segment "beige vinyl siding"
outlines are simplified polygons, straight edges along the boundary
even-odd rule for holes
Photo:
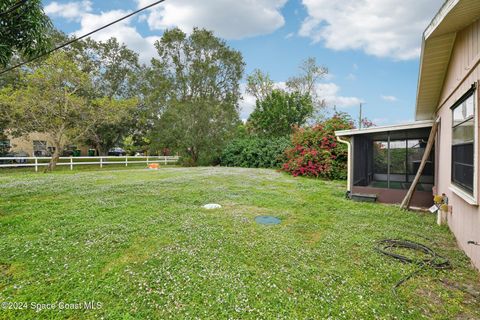
[[[480,21],[478,20],[458,33],[456,39],[440,98],[440,103],[437,110],[437,114],[441,119],[441,127],[437,142],[436,157],[440,159],[437,163],[437,175],[436,187],[437,193],[445,193],[448,197],[453,210],[448,216],[448,225],[455,235],[459,245],[472,260],[476,267],[480,269],[480,251],[478,246],[466,244],[469,240],[480,242],[480,207],[469,203],[464,199],[451,190],[452,126],[452,112],[450,108],[470,89],[472,85],[480,80]],[[477,164],[475,175],[480,178],[480,171]],[[478,105],[478,89],[477,91],[477,112],[475,117],[479,118]],[[476,192],[478,198],[478,182],[477,178]],[[475,156],[479,158],[479,152],[477,148]],[[477,128],[477,142],[479,137]]]
[[[463,92],[467,91],[473,83],[480,79],[480,73],[477,66],[480,61],[480,20],[474,21],[474,23],[458,33],[456,37],[455,43],[448,68],[439,102],[439,107],[441,107],[453,99],[455,101],[459,99]]]

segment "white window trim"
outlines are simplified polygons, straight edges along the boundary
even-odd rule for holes
[[[478,205],[478,202],[477,197],[474,197],[468,193],[464,191],[458,187],[454,184],[451,184],[449,188],[450,192],[451,191],[468,203],[468,204],[473,205]]]
[[[451,191],[471,205],[479,206],[478,197],[478,173],[479,175],[478,166],[478,154],[479,146],[478,127],[479,123],[478,104],[479,104],[478,97],[478,83],[476,83],[476,87],[473,94],[474,98],[474,151],[473,149],[474,157],[474,165],[473,190],[472,194],[470,194],[459,187],[451,181],[453,172],[450,172],[450,185],[449,190]],[[453,121],[453,109],[451,113],[452,119],[450,126],[453,134],[453,129],[452,125]],[[450,143],[452,147],[453,136],[452,134]]]

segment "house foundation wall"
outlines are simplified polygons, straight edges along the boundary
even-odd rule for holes
[[[396,204],[400,204],[404,198],[408,190],[379,188],[367,187],[355,186],[351,189],[353,193],[366,194],[373,194],[377,195],[377,201],[383,203]],[[414,207],[427,208],[433,205],[433,199],[432,192],[422,191],[416,191],[413,196],[410,204]]]

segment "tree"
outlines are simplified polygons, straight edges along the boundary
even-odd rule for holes
[[[148,86],[150,91],[146,100],[152,103],[152,109],[151,113],[154,126],[152,133],[152,141],[157,149],[167,148],[180,150],[188,155],[194,165],[198,163],[200,156],[212,158],[218,156],[224,144],[234,132],[239,122],[238,103],[240,96],[239,83],[242,77],[244,69],[244,63],[241,53],[228,47],[224,41],[214,36],[211,31],[196,29],[188,36],[179,29],[175,28],[165,32],[160,40],[155,43],[158,54],[158,59],[152,59],[152,66],[148,74],[149,82]]]
[[[124,99],[119,99],[106,97],[96,99],[91,102],[92,109],[88,114],[89,128],[85,133],[83,141],[94,146],[99,155],[107,155],[109,149],[117,144],[131,131],[134,126],[134,116],[138,102],[136,98]]]
[[[313,106],[309,94],[302,94],[298,92],[289,93],[282,90],[275,89],[263,100],[257,100],[255,109],[249,117],[248,124],[252,127],[254,132],[262,136],[277,137],[289,135],[292,131],[292,128],[296,126],[302,126],[313,113]]]
[[[89,75],[92,85],[87,95],[92,101],[93,110],[90,114],[90,121],[91,125],[83,140],[87,143],[95,146],[98,154],[106,155],[109,149],[121,142],[127,136],[135,133],[137,124],[142,123],[138,120],[140,108],[138,96],[141,69],[138,59],[138,54],[118,42],[116,38],[111,38],[104,42],[98,42],[89,38],[74,44],[68,51],[69,56],[76,61],[80,68]]]
[[[263,73],[260,69],[255,69],[247,78],[247,85],[246,92],[254,96],[258,100],[263,100],[273,91],[274,87],[274,83],[271,79],[268,73]]]
[[[90,123],[84,120],[89,118],[88,114],[91,110],[88,105],[88,101],[80,94],[88,89],[89,83],[88,75],[80,71],[76,65],[72,63],[65,53],[57,53],[49,57],[42,66],[33,71],[33,73],[25,75],[23,80],[24,86],[16,89],[11,86],[6,87],[0,90],[0,103],[10,106],[8,111],[3,116],[10,118],[10,129],[12,134],[17,136],[27,135],[33,132],[41,132],[47,134],[55,149],[50,163],[46,170],[53,170],[65,145],[69,141],[75,141],[81,137],[88,131]]]
[[[137,95],[138,91],[138,80],[141,69],[138,58],[138,54],[130,49],[124,44],[120,44],[116,38],[111,38],[104,42],[100,41],[98,42],[88,37],[87,39],[74,43],[70,49],[68,50],[72,58],[84,72],[88,73],[93,82],[94,96],[99,97],[131,98]]]
[[[317,89],[317,84],[319,80],[325,77],[328,73],[328,68],[318,65],[315,58],[311,57],[303,61],[300,66],[300,75],[289,78],[286,84],[288,90],[294,92],[298,92],[302,94],[307,94],[311,97],[316,113],[321,112],[325,107],[325,101],[319,95]]]
[[[41,0],[18,1],[19,0],[4,0],[0,2],[0,67],[6,67],[12,57],[17,53],[27,58],[32,58],[49,50],[51,45],[51,40],[50,35],[53,29],[50,19],[44,14]]]

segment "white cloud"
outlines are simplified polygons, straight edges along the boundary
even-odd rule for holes
[[[401,60],[417,58],[420,53],[420,46],[422,33],[444,0],[345,0],[341,1],[321,0],[301,0],[308,11],[308,16],[304,21],[299,32],[300,36],[309,37],[315,42],[323,42],[327,48],[338,50],[347,50],[351,49],[362,50],[368,54],[380,57],[389,57]]]
[[[162,30],[173,27],[178,27],[182,30],[187,33],[191,32],[194,27],[205,28],[214,31],[217,36],[229,39],[238,39],[271,33],[284,25],[285,21],[280,11],[288,0],[259,0],[255,1],[251,0],[246,1],[230,0],[176,0],[166,2],[160,6],[152,8],[149,12],[147,20],[150,29],[155,30]],[[151,3],[151,0],[136,0],[140,8]]]
[[[80,21],[81,17],[92,10],[92,2],[88,0],[84,0],[84,1],[63,3],[59,3],[55,1],[45,6],[44,10],[47,15],[54,16],[60,16],[66,19],[71,20]]]
[[[139,53],[141,62],[148,62],[152,57],[156,55],[156,50],[154,46],[155,41],[161,38],[156,36],[144,37],[133,27],[127,19],[111,27],[94,34],[92,38],[98,41],[105,41],[114,36],[121,43],[125,43],[130,48],[138,53]],[[112,10],[114,11],[103,12],[99,14],[84,14],[81,19],[81,28],[74,33],[77,35],[81,35],[100,27],[129,13],[121,10]]]
[[[235,39],[271,33],[284,25],[285,21],[280,11],[288,0],[279,0],[239,1],[233,0],[178,0],[166,2],[149,10],[145,13],[137,17],[138,21],[147,23],[150,29],[162,31],[167,28],[178,27],[188,34],[195,27],[203,27],[214,31],[217,36],[230,39]],[[122,10],[113,10],[94,14],[91,0],[64,2],[54,1],[45,6],[45,13],[52,17],[59,17],[80,23],[80,29],[74,32],[75,35],[82,35],[123,16],[130,13]],[[132,23],[132,19],[128,19],[91,36],[96,40],[103,41],[115,37],[140,54],[141,62],[147,62],[157,54],[153,44],[159,37],[155,36],[143,37]],[[135,0],[139,7],[151,4],[152,0]]]
[[[104,12],[98,14],[92,13],[91,1],[83,1],[81,2],[71,2],[63,4],[53,2],[45,7],[45,11],[48,15],[60,17],[80,22],[80,29],[72,33],[77,36],[80,36],[94,30],[128,14],[129,12],[121,10],[115,10]],[[161,37],[153,36],[143,37],[131,23],[131,19],[127,19],[90,36],[97,41],[105,41],[114,36],[120,43],[124,43],[131,49],[139,53],[140,60],[144,63],[148,63],[152,57],[156,55],[156,50],[153,43]]]
[[[246,92],[246,84],[244,83],[240,85],[240,89],[242,93],[242,98],[239,103],[240,105],[240,118],[245,122],[249,117],[249,116],[253,111],[255,107],[256,102],[256,98],[252,95]]]
[[[339,95],[340,88],[337,84],[333,83],[321,83],[317,85],[317,92],[319,96],[324,99],[328,106],[333,107],[333,106],[340,107],[348,107],[357,106],[364,101],[357,97],[353,97],[343,96]]]
[[[396,102],[398,100],[397,97],[389,95],[382,95],[381,98],[386,101],[391,102]]]

